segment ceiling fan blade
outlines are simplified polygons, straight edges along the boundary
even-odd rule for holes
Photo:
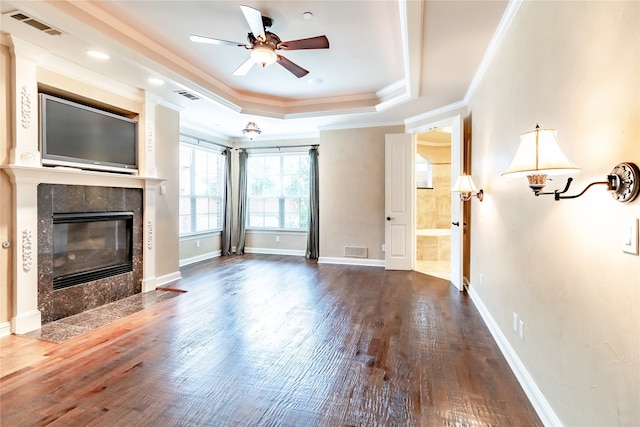
[[[293,74],[297,77],[300,78],[308,74],[309,72],[281,55],[277,55],[277,60],[275,61]]]
[[[277,47],[278,49],[289,50],[312,49],[322,49],[329,48],[329,42],[326,36],[323,35],[315,37],[296,40],[280,42]]]
[[[192,35],[190,36],[190,40],[194,42],[201,43],[213,44],[224,45],[239,46],[243,47],[246,45],[243,43],[236,42],[206,37],[207,36]]]
[[[246,75],[255,63],[255,62],[250,56],[246,61],[237,68],[232,74],[242,76]]]
[[[260,11],[248,6],[240,5],[243,14],[255,38],[265,42],[266,39],[263,23],[262,15]]]

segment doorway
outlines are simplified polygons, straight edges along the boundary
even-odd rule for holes
[[[451,126],[442,126],[416,134],[415,155],[415,179],[416,185],[415,192],[415,256],[414,269],[419,272],[447,280],[451,279],[451,177],[452,173],[451,160],[451,149],[452,137]]]

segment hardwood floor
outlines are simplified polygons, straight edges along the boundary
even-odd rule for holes
[[[0,338],[0,426],[477,426],[535,426],[542,425],[471,301],[444,280],[414,272],[386,271],[381,268],[318,264],[295,257],[247,255],[220,258],[184,268],[183,278],[172,286],[188,291],[88,333],[58,344],[20,335]]]

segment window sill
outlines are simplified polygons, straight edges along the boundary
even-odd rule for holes
[[[217,230],[215,231],[211,231],[199,232],[182,235],[179,236],[179,240],[182,241],[196,240],[199,239],[206,237],[212,237],[218,235],[219,235],[223,232],[221,230]]]
[[[245,231],[250,234],[264,234],[268,235],[270,234],[274,235],[278,234],[301,235],[306,235],[309,233],[305,230],[299,229],[279,229],[275,228],[271,229],[255,228],[247,228]]]

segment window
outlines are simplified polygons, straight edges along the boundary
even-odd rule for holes
[[[181,143],[180,151],[179,232],[181,236],[190,234],[210,232],[221,230],[222,226],[223,204],[224,166],[224,157],[221,153],[189,144]]]
[[[309,209],[309,154],[291,153],[274,153],[276,154],[250,155],[247,164],[247,228],[286,229],[306,229],[308,223]]]
[[[432,163],[420,154],[417,154],[416,165],[416,180],[417,188],[422,189],[433,189],[432,176],[433,178],[432,167]]]

